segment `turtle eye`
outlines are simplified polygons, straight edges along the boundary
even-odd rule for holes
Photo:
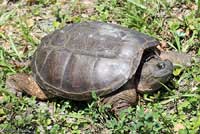
[[[165,68],[165,63],[161,62],[157,64],[157,66],[160,70],[161,69]]]

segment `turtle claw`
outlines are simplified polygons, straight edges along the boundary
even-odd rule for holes
[[[118,102],[113,105],[111,110],[117,118],[118,116],[119,118],[120,113],[125,109],[126,109],[132,105],[129,104],[125,101],[120,101],[122,102]]]
[[[127,89],[129,90],[124,90],[120,92],[113,95],[109,96],[105,98],[104,97],[103,103],[106,104],[110,104],[112,108],[111,109],[111,113],[112,111],[117,118],[118,118],[121,112],[131,106],[137,103],[137,97],[136,90],[134,89]]]

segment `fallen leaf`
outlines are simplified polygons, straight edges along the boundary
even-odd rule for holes
[[[89,13],[89,15],[92,14],[94,12],[94,8],[96,1],[97,0],[80,0],[80,2],[84,7],[88,15]]]
[[[3,96],[0,96],[0,102],[2,102],[4,98]]]
[[[176,133],[177,134],[178,134],[179,130],[184,129],[185,129],[185,126],[183,124],[179,123],[174,126],[174,130]]]
[[[6,115],[1,117],[0,118],[0,123],[4,122],[4,120],[5,120],[7,116]]]
[[[22,61],[13,60],[12,59],[11,64],[13,64],[16,68],[27,67],[29,66],[31,61],[30,60],[24,61]]]

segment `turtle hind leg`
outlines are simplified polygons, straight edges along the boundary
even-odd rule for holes
[[[114,111],[114,113],[117,117],[121,111],[137,103],[137,94],[135,89],[127,89],[129,90],[124,90],[118,93],[114,94],[112,94],[104,98],[103,101],[104,104],[108,104],[111,105],[112,109],[111,109],[113,113]]]
[[[34,80],[32,76],[31,75],[23,74],[14,74],[16,75],[8,76],[8,77],[6,81],[6,86],[8,89],[9,90],[15,94],[21,93],[24,92],[32,96],[37,96],[35,97],[41,100],[45,100],[48,99],[47,95],[46,95]]]

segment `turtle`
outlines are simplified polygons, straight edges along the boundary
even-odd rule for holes
[[[171,52],[162,52],[156,47],[160,44],[158,40],[146,34],[116,24],[94,21],[87,21],[89,22],[71,23],[49,34],[42,38],[41,43],[36,50],[31,61],[32,74],[19,73],[14,75],[8,76],[6,83],[7,87],[17,92],[25,92],[30,95],[35,96],[40,100],[45,100],[57,97],[78,101],[87,101],[92,99],[92,94],[94,93],[102,99],[103,104],[110,104],[113,111],[119,111],[133,105],[137,104],[138,94],[152,92],[160,89],[164,83],[168,82],[172,75],[174,64],[180,63],[183,64],[187,64],[191,62],[191,57],[181,53]]]

